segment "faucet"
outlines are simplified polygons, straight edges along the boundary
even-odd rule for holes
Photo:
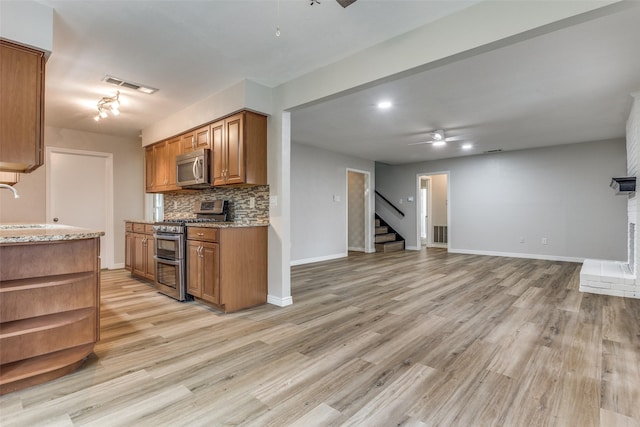
[[[0,188],[6,188],[12,191],[14,195],[14,199],[16,199],[20,197],[16,189],[13,187],[9,185],[5,184],[0,184]]]

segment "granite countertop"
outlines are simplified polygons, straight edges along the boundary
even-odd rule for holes
[[[269,222],[260,222],[256,221],[250,222],[238,222],[230,221],[224,222],[219,222],[192,223],[186,223],[186,227],[192,227],[215,228],[229,228],[252,227],[266,227],[270,225]]]
[[[16,223],[12,224],[0,224],[0,244],[11,243],[45,242],[56,241],[85,239],[99,237],[105,234],[103,231],[98,231],[76,227],[58,224],[25,224]]]
[[[153,220],[132,220],[126,219],[128,220],[124,220],[124,222],[138,223],[147,224],[154,224],[157,222]]]

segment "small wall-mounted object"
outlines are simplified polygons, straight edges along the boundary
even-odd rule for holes
[[[617,195],[622,194],[627,194],[635,192],[636,186],[636,177],[621,177],[617,178],[613,178],[609,186],[615,190]]]

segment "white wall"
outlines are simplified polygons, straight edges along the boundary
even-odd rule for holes
[[[53,8],[30,0],[2,0],[0,3],[0,37],[18,42],[21,44],[29,46],[51,53],[53,49]]]
[[[46,146],[59,147],[109,153],[113,154],[114,219],[113,223],[114,237],[114,250],[113,259],[115,264],[124,264],[124,220],[129,219],[144,219],[143,205],[144,191],[144,150],[140,145],[138,138],[126,138],[53,127],[45,127],[44,137]],[[20,182],[15,185],[20,195],[20,199],[14,199],[9,191],[0,191],[0,223],[23,222],[41,223],[46,222],[46,163],[31,173],[20,175]]]
[[[585,258],[626,259],[626,197],[616,196],[608,185],[612,177],[626,175],[626,160],[624,140],[612,140],[517,151],[428,162],[399,166],[376,164],[377,189],[393,200],[415,195],[417,173],[450,171],[450,200],[449,251],[460,252],[510,255],[517,254],[524,257],[579,260]],[[407,247],[417,247],[415,208],[412,203],[404,218],[391,217],[389,223],[407,239]],[[540,244],[543,237],[548,239],[548,245]],[[522,236],[526,242],[519,243]]]
[[[346,196],[347,182],[347,168],[371,172],[371,188],[375,187],[375,167],[374,162],[300,144],[292,143],[291,151],[291,264],[300,264],[347,256],[347,200]],[[334,196],[339,197],[339,201],[334,201]],[[373,229],[369,232],[373,234]]]

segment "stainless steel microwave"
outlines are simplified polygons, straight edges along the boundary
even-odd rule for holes
[[[211,186],[210,177],[210,159],[211,153],[209,149],[201,149],[177,156],[176,161],[176,180],[178,186],[186,188],[208,188]]]

